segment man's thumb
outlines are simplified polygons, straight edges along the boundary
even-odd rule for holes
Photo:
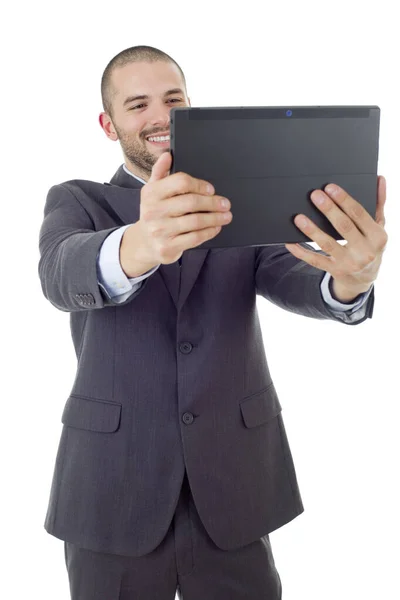
[[[171,165],[172,160],[172,156],[170,152],[163,152],[153,166],[151,175],[148,181],[150,183],[159,180],[168,176]]]

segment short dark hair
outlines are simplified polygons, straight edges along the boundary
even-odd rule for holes
[[[182,70],[176,61],[166,53],[156,48],[149,46],[140,45],[125,49],[115,56],[107,65],[103,73],[101,81],[101,93],[103,108],[106,113],[112,118],[113,114],[112,107],[112,101],[115,93],[112,88],[111,77],[114,69],[125,66],[127,64],[135,62],[171,62],[175,64],[181,73],[186,91],[186,82],[184,74]]]

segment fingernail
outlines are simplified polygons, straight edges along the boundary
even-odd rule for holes
[[[312,196],[311,197],[313,202],[317,204],[318,205],[322,205],[325,201],[325,197],[323,193],[321,192],[313,192]]]
[[[214,188],[211,184],[207,184],[207,192],[212,195],[215,192]]]
[[[305,217],[301,216],[297,216],[295,220],[296,224],[300,226],[301,227],[305,227],[308,225],[308,221]]]
[[[325,191],[329,194],[330,194],[334,195],[338,190],[337,186],[332,184],[329,184],[329,185],[325,187]]]

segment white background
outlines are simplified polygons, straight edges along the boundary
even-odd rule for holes
[[[47,191],[52,185],[74,178],[108,182],[123,160],[119,144],[109,141],[99,126],[101,74],[109,60],[124,48],[141,44],[156,46],[174,57],[185,73],[192,106],[329,105],[374,104],[382,108],[378,173],[387,177],[386,229],[390,238],[375,289],[375,315],[358,326],[310,319],[289,313],[258,297],[258,303],[269,367],[279,395],[305,507],[304,514],[270,535],[275,561],[282,580],[284,600],[311,600],[398,599],[399,527],[399,412],[398,231],[399,219],[399,129],[398,58],[400,54],[395,2],[240,2],[237,8],[220,3],[88,3],[19,3],[2,10],[1,72],[2,130],[2,358],[1,507],[2,558],[1,596],[8,600],[30,598],[66,600],[70,597],[62,542],[46,533],[43,526],[61,425],[61,414],[75,375],[76,361],[69,330],[69,315],[55,309],[42,295],[38,273],[38,235]]]

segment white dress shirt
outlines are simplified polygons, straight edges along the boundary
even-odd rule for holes
[[[97,267],[98,282],[115,302],[123,302],[141,286],[144,279],[150,276],[161,266],[157,265],[146,273],[134,278],[128,278],[122,269],[119,259],[119,249],[124,230],[132,224],[128,224],[112,232],[104,241],[98,254]],[[373,284],[365,293],[361,295],[359,300],[354,303],[342,303],[333,298],[329,288],[330,275],[327,271],[321,282],[321,294],[324,301],[333,311],[342,312],[347,312],[349,316],[357,320],[363,317],[365,313],[367,300],[372,290]],[[123,164],[124,171],[144,184],[147,183],[133,174],[127,169],[125,164]]]

